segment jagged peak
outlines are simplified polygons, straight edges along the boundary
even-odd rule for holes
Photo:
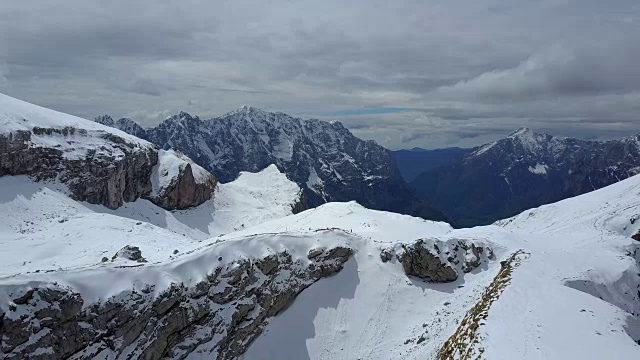
[[[268,112],[256,107],[248,105],[243,105],[238,108],[223,115],[222,117],[225,117],[235,115],[245,115],[245,116],[250,114],[255,115],[265,115],[269,113],[270,112]]]
[[[531,136],[536,134],[534,131],[527,127],[520,127],[520,128],[510,134],[509,137],[514,137]]]
[[[103,125],[109,126],[113,126],[114,125],[114,121],[112,117],[109,115],[102,115],[94,118],[94,122],[99,123]]]
[[[473,157],[485,153],[499,144],[503,144],[506,142],[514,141],[520,144],[522,147],[531,152],[539,151],[544,145],[550,136],[545,134],[541,134],[534,132],[532,129],[522,126],[505,138],[501,139],[480,146],[469,155]]]
[[[117,122],[126,123],[137,123],[136,121],[130,118],[126,117],[123,117],[119,119],[118,118]]]
[[[189,121],[190,120],[199,120],[199,116],[193,116],[187,112],[183,111],[179,111],[178,114],[172,115],[167,117],[164,121],[168,121],[185,120]]]

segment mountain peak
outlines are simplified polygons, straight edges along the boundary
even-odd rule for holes
[[[180,111],[178,115],[181,119],[184,118],[189,119],[187,118],[192,118],[192,116],[188,113],[184,111]]]
[[[535,134],[534,131],[527,127],[521,127],[509,135],[509,137],[515,137],[530,136]]]
[[[181,110],[177,114],[166,117],[164,121],[186,120],[188,121],[191,120],[199,120],[199,116],[193,116],[187,112]]]
[[[267,112],[259,108],[249,105],[243,105],[237,109],[236,112],[241,113],[265,113]]]
[[[103,125],[113,127],[114,125],[114,121],[112,117],[108,115],[102,115],[94,118],[94,122],[99,123]]]
[[[256,115],[267,116],[265,115],[269,113],[268,112],[253,106],[249,105],[242,105],[242,106],[221,116],[221,118],[237,115],[247,116],[251,114],[252,115]]]

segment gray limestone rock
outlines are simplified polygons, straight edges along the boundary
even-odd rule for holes
[[[0,309],[0,351],[5,359],[58,359],[62,358],[83,359],[102,358],[157,359],[166,358],[183,359],[197,347],[206,344],[201,350],[211,357],[223,360],[239,358],[255,338],[261,334],[267,320],[285,309],[301,291],[323,277],[339,272],[354,253],[350,248],[334,247],[317,254],[311,261],[296,261],[285,251],[254,260],[244,259],[221,265],[199,283],[190,287],[180,284],[174,284],[154,296],[155,285],[151,284],[142,291],[128,290],[98,303],[85,304],[81,296],[71,288],[62,286],[37,287],[11,295],[11,307]]]

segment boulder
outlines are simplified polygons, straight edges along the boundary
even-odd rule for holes
[[[485,262],[494,258],[492,248],[470,240],[454,239],[445,241],[429,239],[419,239],[411,243],[400,244],[390,248],[382,249],[380,254],[381,262],[386,263],[396,258],[403,268],[405,274],[422,279],[429,282],[449,282],[457,280],[460,275],[471,271],[479,267]]]
[[[125,259],[142,263],[147,262],[147,261],[142,255],[141,251],[139,247],[127,245],[121,249],[112,257],[112,262],[119,258],[121,259]]]
[[[154,167],[152,177],[153,190],[147,198],[159,206],[169,210],[181,209],[185,209],[199,205],[212,198],[216,187],[217,182],[215,177],[203,168],[193,163],[189,158],[178,152],[171,150],[159,150],[158,155],[159,159],[158,164]]]

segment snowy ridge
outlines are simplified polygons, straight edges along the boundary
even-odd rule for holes
[[[639,297],[640,244],[629,237],[640,230],[638,196],[640,192],[640,177],[634,177],[604,189],[533,210],[491,226],[445,231],[436,237],[442,241],[454,239],[483,239],[495,249],[499,259],[507,259],[516,253],[517,262],[505,286],[485,310],[488,317],[479,324],[476,343],[470,338],[461,338],[480,358],[563,359],[570,358],[601,359],[614,350],[622,358],[632,358],[640,355],[640,301]],[[465,275],[464,281],[445,286],[431,285],[416,287],[416,281],[403,282],[404,276],[397,267],[384,267],[372,260],[377,251],[361,249],[356,254],[359,275],[339,274],[334,278],[320,282],[301,294],[289,310],[271,322],[267,332],[249,349],[245,359],[293,357],[306,359],[339,358],[421,359],[436,358],[448,337],[455,333],[464,315],[481,300],[484,289],[500,274],[497,262],[487,264],[488,270]],[[313,220],[338,215],[339,226],[358,227],[353,233],[381,241],[402,241],[402,232],[386,225],[368,232],[368,221],[346,220],[358,213],[353,204],[337,213],[339,205],[328,204],[318,209],[284,219],[262,224],[256,230],[300,229],[312,224]],[[411,229],[406,223],[401,229]],[[305,323],[314,324],[310,329]]]
[[[137,268],[135,263],[124,264],[117,262],[109,262],[88,268],[78,268],[61,271],[17,275],[10,277],[0,278],[0,306],[6,309],[8,293],[23,292],[32,287],[46,287],[54,285],[69,286],[80,292],[87,305],[103,301],[130,289],[141,291],[150,285],[154,286],[154,295],[158,295],[176,283],[191,287],[202,281],[218,267],[229,264],[233,266],[234,260],[245,259],[259,259],[285,250],[292,255],[294,262],[309,262],[307,255],[312,248],[343,246],[362,240],[338,230],[326,230],[315,235],[319,240],[310,241],[311,234],[261,234],[244,237],[231,237],[192,244],[181,252],[159,261]],[[176,247],[180,247],[181,243],[175,243]]]
[[[17,131],[32,131],[36,128],[65,130],[71,128],[83,131],[47,134],[40,134],[35,130],[32,140],[34,146],[49,147],[55,147],[64,151],[64,155],[69,158],[77,158],[85,155],[89,151],[101,152],[106,147],[107,154],[114,152],[116,157],[123,156],[122,152],[112,145],[110,141],[103,136],[107,134],[112,134],[121,138],[133,147],[145,149],[153,148],[153,144],[114,128],[67,114],[48,109],[0,94],[0,134],[7,134]]]

